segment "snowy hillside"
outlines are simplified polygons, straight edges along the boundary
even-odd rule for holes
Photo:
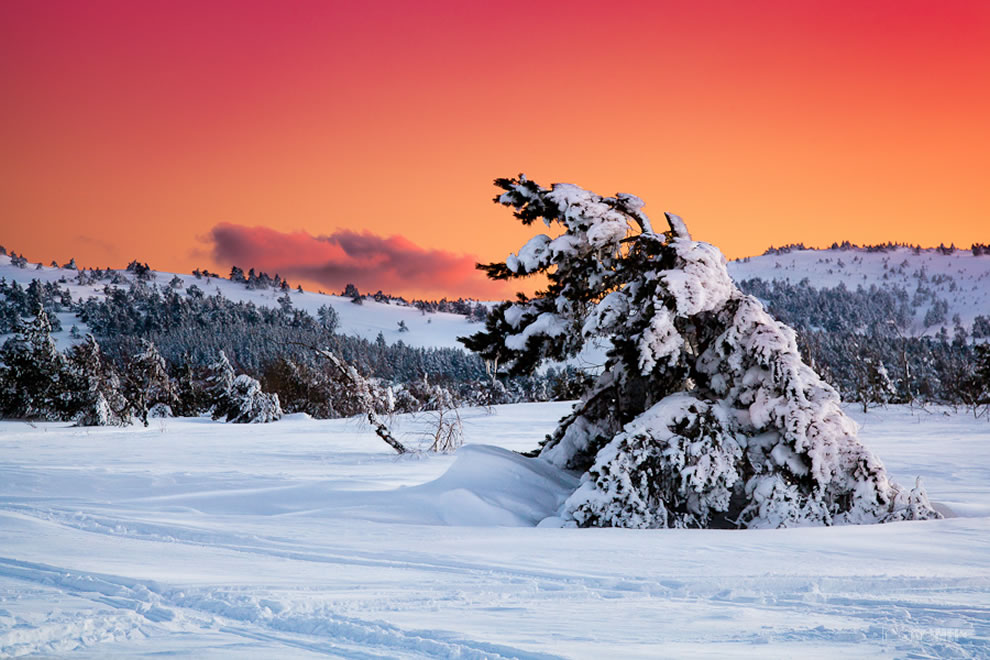
[[[963,326],[969,328],[976,316],[990,316],[990,254],[976,256],[969,250],[959,250],[947,255],[934,248],[916,251],[907,247],[899,247],[886,251],[871,251],[861,248],[815,250],[794,250],[778,254],[769,254],[731,261],[728,265],[729,272],[737,282],[757,278],[769,281],[784,281],[796,285],[807,278],[809,286],[819,289],[833,288],[843,284],[849,291],[862,287],[867,290],[872,284],[882,289],[900,288],[912,296],[921,288],[929,292],[928,299],[917,309],[913,332],[918,333],[924,329],[923,319],[933,297],[947,302],[946,322],[934,327],[946,326],[951,330],[953,316],[958,315]]]
[[[399,304],[388,304],[367,300],[361,305],[353,304],[349,298],[306,291],[300,293],[293,288],[289,293],[294,307],[316,316],[319,307],[330,304],[336,311],[340,319],[339,332],[372,340],[381,332],[389,344],[400,340],[409,346],[462,348],[455,338],[478,331],[480,326],[461,315],[441,312],[425,314],[416,308]],[[277,299],[285,294],[275,288],[253,290],[224,278],[209,277],[197,278],[193,275],[154,272],[152,282],[166,288],[176,277],[181,281],[180,292],[195,284],[207,297],[219,293],[229,300],[237,302],[251,302],[258,306],[279,307]],[[87,285],[80,285],[76,283],[77,270],[29,264],[24,268],[13,266],[9,256],[0,254],[0,276],[11,282],[17,282],[25,287],[33,278],[43,282],[59,282],[62,287],[70,290],[74,300],[85,299],[91,296],[103,298],[106,280]],[[59,316],[64,329],[58,338],[60,346],[66,346],[68,330],[77,322],[69,312]],[[134,275],[120,269],[120,276],[132,281]],[[400,320],[408,328],[408,332],[399,332]]]
[[[892,478],[906,482],[920,473],[934,502],[957,516],[926,522],[754,531],[578,529],[535,527],[574,485],[572,476],[504,450],[530,450],[569,408],[568,404],[525,404],[464,412],[468,446],[454,454],[399,458],[368,429],[350,420],[314,421],[301,416],[250,428],[198,419],[169,419],[144,427],[80,429],[57,423],[0,422],[0,656],[249,658],[644,658],[809,657],[987,658],[990,654],[990,435],[987,423],[970,417],[896,407],[859,416],[863,441],[885,459]],[[405,441],[415,445],[427,421],[403,417],[397,423]]]
[[[793,250],[783,253],[749,257],[728,262],[729,273],[738,282],[755,278],[797,284],[804,280],[815,289],[828,289],[842,285],[850,290],[873,285],[886,290],[900,288],[913,297],[921,286],[927,296],[917,308],[912,334],[921,334],[925,329],[923,318],[935,299],[946,303],[945,322],[929,328],[930,333],[943,325],[951,330],[955,315],[968,330],[977,316],[990,317],[990,255],[974,256],[970,250],[958,250],[949,255],[931,248],[916,253],[912,248],[900,247],[882,253],[859,248],[823,250]],[[293,289],[290,294],[294,306],[315,316],[321,305],[332,305],[340,318],[340,333],[374,340],[381,332],[389,344],[400,340],[409,346],[461,348],[456,337],[476,332],[481,326],[460,315],[440,312],[426,314],[415,308],[397,303],[387,304],[366,299],[363,305],[355,305],[349,298]],[[192,275],[155,272],[153,282],[164,288],[177,277],[183,291],[194,284],[207,295],[219,294],[232,301],[251,302],[258,306],[277,307],[282,292],[275,289],[253,290],[224,278],[197,278]],[[44,282],[57,282],[70,290],[74,299],[104,296],[105,280],[88,285],[76,284],[76,270],[29,264],[24,268],[13,267],[9,256],[0,254],[0,276],[25,286],[34,278]],[[67,331],[77,322],[69,312],[59,315],[64,329],[58,338],[61,346],[68,344]],[[590,363],[600,362],[600,351],[589,357]],[[399,332],[399,321],[409,328],[409,332]],[[121,270],[121,276],[132,279],[131,274]]]

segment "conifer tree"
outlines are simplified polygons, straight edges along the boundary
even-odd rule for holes
[[[19,322],[17,334],[5,343],[0,353],[0,409],[5,417],[30,418],[56,420],[65,418],[71,409],[70,390],[67,383],[65,358],[58,350],[52,335],[52,324],[39,300],[35,307],[33,320]]]
[[[559,235],[537,235],[506,261],[481,267],[494,279],[513,279],[539,273],[547,277],[547,289],[494,309],[484,330],[461,341],[487,359],[508,365],[510,373],[530,373],[542,360],[574,357],[590,339],[605,340],[611,345],[603,372],[574,409],[543,444],[538,455],[555,465],[584,472],[581,485],[562,506],[561,517],[579,526],[662,527],[776,527],[809,524],[865,523],[938,517],[920,487],[909,491],[891,482],[879,460],[856,439],[856,426],[842,411],[838,394],[800,359],[793,330],[772,318],[757,299],[742,293],[729,278],[722,255],[714,246],[692,240],[682,219],[666,213],[669,231],[655,231],[635,195],[603,197],[570,184],[556,184],[547,190],[523,177],[495,181],[504,192],[496,198],[527,226],[540,219]]]
[[[79,426],[126,425],[130,420],[128,401],[121,392],[120,381],[113,367],[103,356],[99,344],[91,333],[84,342],[73,347],[68,358],[76,405],[75,420]]]
[[[197,371],[194,367],[192,359],[186,352],[179,367],[175,385],[176,389],[177,403],[174,411],[177,416],[190,417],[199,415],[206,408],[205,385],[197,376]]]
[[[322,328],[331,334],[335,332],[339,324],[339,317],[336,311],[332,306],[327,305],[323,305],[319,307],[317,315],[318,320]]]
[[[971,372],[964,380],[962,385],[967,401],[976,417],[985,416],[990,417],[990,343],[981,343],[974,347],[973,363],[971,367]]]
[[[235,373],[224,351],[220,350],[216,360],[207,367],[207,373],[205,389],[205,400],[214,420],[226,416],[230,405],[230,395],[235,378]]]
[[[158,403],[171,408],[177,405],[178,399],[175,387],[170,378],[166,369],[165,362],[154,343],[142,338],[140,351],[132,357],[127,367],[125,392],[133,413],[140,419],[144,426],[148,426],[148,417],[150,409]]]
[[[230,392],[228,396],[228,408],[226,414],[227,422],[244,423],[266,423],[279,420],[283,414],[277,394],[263,392],[259,381],[245,374],[241,374],[235,378]]]

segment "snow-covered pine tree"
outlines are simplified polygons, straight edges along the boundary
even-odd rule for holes
[[[885,405],[891,401],[896,395],[896,388],[881,358],[872,356],[863,357],[855,362],[856,370],[856,396],[862,405],[863,413],[867,412],[870,404]]]
[[[205,400],[213,419],[216,420],[226,416],[230,405],[229,399],[235,378],[235,373],[224,351],[221,350],[216,360],[207,367],[207,373],[205,389]]]
[[[5,342],[0,352],[0,413],[5,417],[57,420],[65,418],[71,408],[70,389],[67,385],[65,357],[58,351],[52,335],[52,324],[39,299],[35,304],[33,320],[19,322],[16,335]]]
[[[119,379],[111,364],[103,356],[100,347],[92,334],[88,334],[84,342],[73,347],[68,355],[69,371],[76,400],[75,421],[80,426],[124,425],[130,423],[130,416],[128,402],[121,392]]]
[[[589,339],[606,339],[611,345],[603,372],[575,408],[543,443],[539,456],[559,467],[584,471],[582,483],[561,508],[564,519],[581,526],[658,527],[777,527],[810,524],[868,523],[939,517],[920,488],[909,491],[891,482],[881,462],[858,441],[856,425],[841,411],[839,395],[800,359],[793,330],[772,318],[757,299],[743,294],[729,278],[722,255],[714,246],[692,240],[682,219],[666,213],[669,232],[655,232],[639,198],[625,193],[606,198],[570,184],[556,184],[547,190],[523,177],[495,180],[503,192],[495,201],[512,208],[526,226],[539,219],[560,235],[537,235],[506,261],[482,266],[493,279],[512,279],[539,273],[547,277],[547,289],[496,308],[486,321],[486,330],[462,340],[466,346],[518,373],[531,372],[542,360],[574,357]]]
[[[182,360],[175,380],[177,403],[173,410],[176,415],[182,417],[193,417],[198,415],[206,408],[204,384],[196,372],[201,370],[194,369],[193,360],[189,354],[185,353]]]
[[[990,343],[980,343],[973,346],[973,364],[969,365],[972,372],[964,379],[962,386],[975,417],[986,416],[990,419]]]
[[[164,360],[154,343],[141,339],[141,351],[134,355],[127,366],[125,391],[132,410],[142,422],[144,426],[148,426],[148,417],[151,407],[161,404],[170,408],[178,404],[178,399],[176,389],[167,372]]]
[[[228,422],[243,423],[266,423],[278,420],[282,417],[282,410],[280,406],[278,395],[263,392],[259,381],[245,374],[241,374],[234,379],[232,387],[228,396],[228,405],[226,416]]]
[[[328,333],[333,334],[336,330],[339,324],[339,317],[335,309],[329,305],[323,305],[318,308],[317,317],[321,327]]]

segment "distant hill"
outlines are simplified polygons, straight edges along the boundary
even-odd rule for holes
[[[400,340],[407,345],[417,347],[463,348],[455,338],[478,331],[479,323],[473,323],[464,315],[443,312],[425,313],[409,304],[376,302],[368,296],[358,306],[350,298],[306,291],[300,292],[293,288],[283,291],[277,288],[250,289],[244,283],[232,282],[228,278],[150,271],[148,282],[166,288],[176,281],[176,290],[184,295],[194,285],[207,297],[218,293],[228,300],[239,302],[250,302],[259,307],[278,308],[278,299],[288,293],[293,306],[315,316],[322,305],[331,305],[339,318],[338,332],[374,341],[380,332],[389,344]],[[74,301],[91,297],[103,299],[110,279],[96,280],[88,284],[79,284],[79,270],[27,263],[23,268],[13,265],[10,255],[0,255],[0,277],[25,287],[33,280],[56,283],[70,291]],[[69,312],[60,312],[58,316],[64,329],[55,336],[63,349],[69,341],[67,332],[74,324],[82,335],[87,329]],[[137,278],[134,273],[121,269],[115,271],[120,287],[125,288]],[[403,322],[408,331],[400,330],[399,322]]]
[[[731,276],[744,288],[773,306],[774,296],[752,281],[759,280],[782,296],[782,285],[793,289],[807,287],[826,295],[841,286],[851,294],[862,288],[867,304],[871,285],[884,293],[906,293],[910,316],[903,333],[910,336],[936,333],[943,327],[952,334],[955,317],[970,334],[976,317],[990,318],[990,253],[975,255],[972,250],[920,249],[908,247],[874,248],[842,247],[830,249],[779,248],[762,255],[733,260],[727,264]],[[475,332],[481,326],[464,315],[442,312],[427,313],[402,302],[377,302],[367,295],[360,305],[342,296],[290,289],[288,293],[293,306],[315,316],[322,305],[331,305],[339,317],[338,332],[374,341],[380,332],[389,344],[399,341],[414,347],[461,348],[456,337]],[[260,307],[279,307],[278,299],[287,292],[274,288],[253,289],[223,277],[150,271],[148,281],[161,287],[172,285],[182,294],[194,285],[207,296],[219,294],[231,301],[252,303]],[[104,297],[108,279],[79,285],[79,270],[28,263],[19,268],[9,255],[0,254],[0,277],[25,287],[31,280],[56,283],[70,291],[74,300]],[[82,335],[86,330],[70,312],[62,312],[58,315],[64,329],[56,335],[62,347],[68,343],[68,331],[74,324]],[[136,275],[122,268],[115,271],[120,286],[126,286]],[[784,320],[802,326],[801,320],[784,315]]]
[[[380,292],[364,297],[349,285],[346,297],[296,290],[277,277],[232,271],[232,279],[202,272],[186,275],[156,272],[135,260],[124,270],[78,270],[73,264],[40,266],[13,254],[0,256],[0,418],[78,420],[94,425],[125,423],[135,417],[144,423],[155,414],[191,416],[207,413],[234,421],[273,421],[285,413],[301,412],[320,418],[360,415],[373,408],[377,413],[432,411],[455,405],[487,405],[531,400],[574,399],[586,378],[572,368],[549,369],[536,375],[493,379],[485,362],[462,347],[456,338],[477,332],[488,307],[473,301],[401,301]],[[347,367],[328,368],[335,359]]]
[[[951,333],[955,325],[953,319],[957,316],[961,326],[971,333],[974,320],[979,316],[990,317],[990,254],[975,255],[973,250],[921,249],[907,247],[875,248],[842,247],[835,249],[798,249],[786,248],[763,255],[734,260],[728,263],[728,271],[738,283],[754,280],[797,287],[803,285],[821,292],[843,287],[851,293],[861,288],[868,294],[871,285],[883,292],[905,292],[911,314],[904,332],[911,336],[937,333],[942,326]],[[760,287],[743,285],[744,289],[754,290]],[[863,298],[868,304],[871,298],[867,295]]]
[[[157,272],[135,261],[124,270],[78,270],[73,264],[40,266],[13,254],[0,254],[0,347],[42,303],[53,322],[58,348],[65,350],[92,332],[122,375],[145,340],[156,345],[176,380],[190,368],[202,369],[223,350],[236,368],[279,394],[286,410],[317,414],[309,380],[326,371],[306,346],[326,345],[365,374],[393,383],[445,383],[464,401],[513,401],[577,398],[587,377],[579,372],[600,369],[606,347],[589,344],[579,356],[544,373],[494,383],[480,357],[464,352],[457,338],[479,331],[480,304],[458,301],[443,308],[466,309],[466,314],[430,311],[438,305],[419,303],[421,307],[387,296],[340,296],[297,290],[278,280],[255,276],[249,284],[208,273],[180,274]],[[967,404],[977,355],[990,338],[990,256],[981,250],[925,249],[907,247],[861,248],[846,245],[824,250],[792,246],[728,263],[728,270],[742,290],[760,298],[774,316],[797,330],[798,347],[807,362],[846,398],[866,404],[915,400]]]

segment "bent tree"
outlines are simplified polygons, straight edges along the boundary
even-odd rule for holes
[[[856,424],[841,411],[839,395],[800,359],[793,330],[770,316],[758,300],[741,292],[729,277],[722,254],[710,244],[692,240],[682,219],[666,213],[669,229],[657,232],[643,211],[644,201],[626,193],[607,198],[567,183],[544,188],[522,176],[494,182],[503,191],[495,201],[509,207],[526,226],[540,219],[554,235],[538,234],[503,262],[479,266],[495,279],[516,279],[542,273],[548,285],[531,298],[523,295],[494,309],[484,330],[460,341],[483,357],[507,365],[512,374],[529,373],[546,360],[564,360],[578,354],[589,340],[608,343],[607,363],[589,391],[543,443],[538,456],[559,467],[583,472],[581,484],[565,503],[561,515],[578,526],[662,527],[781,527],[810,524],[870,523],[939,517],[919,485],[909,490],[891,482],[882,463],[858,441]]]

